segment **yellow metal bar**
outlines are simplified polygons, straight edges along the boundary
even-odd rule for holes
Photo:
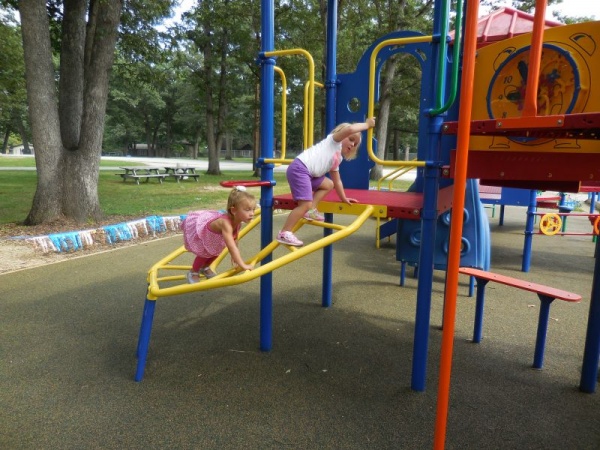
[[[147,298],[151,300],[161,297],[176,295],[235,285],[250,281],[273,271],[344,238],[357,231],[372,214],[374,209],[372,205],[362,205],[362,213],[349,225],[337,232],[325,237],[276,259],[251,271],[247,271],[233,277],[238,271],[234,269],[218,274],[216,277],[193,284],[184,284],[163,288],[159,287],[156,273],[159,268],[159,264],[155,264],[149,272],[149,285]],[[165,265],[167,261],[172,260],[172,255],[178,256],[186,250],[179,249],[160,261]],[[274,242],[267,247],[276,248],[280,243]],[[295,226],[300,228],[302,222]]]
[[[281,158],[285,159],[286,152],[287,120],[287,80],[284,71],[275,65],[274,69],[280,76],[282,85],[281,112],[282,129],[281,138]]]
[[[319,211],[326,213],[352,215],[360,215],[364,207],[364,204],[356,203],[348,204],[339,202],[321,201],[319,204]],[[372,217],[387,217],[387,206],[383,205],[371,205],[373,208]]]
[[[369,96],[367,117],[374,117],[375,91],[375,71],[378,52],[385,47],[415,43],[419,43],[432,42],[433,36],[414,36],[416,37],[399,38],[391,39],[383,41],[376,46],[371,55],[370,62],[369,89]],[[386,161],[379,158],[374,154],[372,142],[373,134],[373,130],[371,127],[367,132],[367,148],[369,156],[375,163],[385,166],[425,167],[425,161]]]
[[[381,185],[383,181],[389,178],[388,185],[388,189],[392,191],[392,185],[395,180],[404,174],[409,172],[415,168],[413,167],[399,167],[391,172],[381,177],[378,181],[377,186],[377,190],[381,190]]]
[[[308,115],[308,111],[314,111],[315,105],[310,103],[309,93],[311,84],[310,81],[305,84],[304,93],[304,102],[305,106],[304,111],[304,131],[303,148],[306,149],[312,145],[314,134],[309,133],[309,129],[314,130],[314,122],[310,128],[308,125],[309,118]],[[315,81],[314,83],[317,87],[324,88],[323,84]],[[311,143],[309,146],[309,141]]]
[[[314,61],[310,53],[303,49],[290,49],[286,50],[277,50],[264,53],[266,57],[286,56],[293,55],[302,55],[307,59],[309,66],[309,103],[314,106],[315,68]],[[309,108],[309,134],[308,147],[312,146],[314,133],[314,108]]]
[[[269,158],[265,158],[264,161],[264,163],[269,164],[281,164],[288,165],[292,163],[293,161],[293,159],[281,159]]]
[[[152,266],[148,273],[147,280],[150,286],[158,285],[158,281],[173,280],[184,279],[185,275],[169,277],[158,277],[158,270],[191,270],[191,265],[173,265],[169,263],[188,251],[182,246]],[[261,220],[261,210],[257,209],[255,212],[256,217],[245,227],[240,232],[237,239],[240,239],[259,224]],[[226,248],[213,263],[210,267],[214,270],[216,267],[229,252]],[[155,300],[157,298],[148,298],[151,300]]]

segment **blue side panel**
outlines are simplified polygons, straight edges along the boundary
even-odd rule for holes
[[[485,204],[497,204],[502,205],[521,206],[525,207],[529,205],[531,192],[529,189],[502,187],[501,192],[500,198],[486,199],[485,198],[480,201]]]
[[[461,266],[465,266],[489,269],[491,244],[488,218],[480,201],[476,180],[468,180],[466,188],[461,259]],[[398,220],[397,249],[397,260],[406,262],[411,265],[418,264],[421,241],[421,221]],[[446,211],[438,217],[436,238],[434,248],[434,268],[440,270],[446,270],[449,245],[450,211]]]
[[[379,228],[380,232],[380,239],[383,239],[391,236],[397,233],[397,229],[398,227],[397,223],[398,219],[393,219],[382,223]]]
[[[368,112],[369,88],[370,58],[376,46],[384,40],[417,36],[422,36],[422,34],[414,31],[398,31],[382,37],[374,42],[365,52],[361,58],[354,73],[339,74],[336,96],[336,124],[346,122],[351,123],[364,121]],[[366,145],[366,131],[357,157],[354,161],[346,161],[340,165],[340,173],[345,188],[368,189],[370,169],[375,165],[369,158]],[[378,60],[376,70],[375,91],[374,95],[376,101],[378,100],[379,72],[383,63],[391,56],[398,53],[408,53],[417,59],[424,75],[430,73],[432,64],[431,47],[430,43],[415,43],[402,46],[392,46],[384,47],[378,54]],[[419,136],[426,136],[428,120],[420,120]],[[429,89],[431,84],[429,79],[422,79],[422,90]],[[419,139],[419,146],[426,145],[427,139]],[[373,142],[373,151],[377,153],[377,142]],[[420,97],[429,100],[431,96],[427,93]],[[423,160],[428,159],[424,156],[419,158]],[[428,109],[422,106],[421,111]]]

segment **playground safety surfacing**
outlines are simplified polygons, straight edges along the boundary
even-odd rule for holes
[[[149,266],[182,243],[179,236],[97,255],[0,276],[3,292],[0,308],[2,359],[0,366],[0,447],[5,448],[55,448],[350,449],[432,449],[436,402],[444,272],[435,272],[426,392],[416,393],[410,387],[416,289],[416,280],[409,277],[405,288],[398,287],[399,265],[395,260],[394,241],[375,250],[374,221],[334,247],[333,308],[321,308],[321,255],[320,251],[274,272],[273,351],[259,352],[259,280],[242,285],[158,300],[145,375],[141,383],[134,382],[135,353]],[[582,294],[581,304],[553,303],[543,371],[531,370],[539,302],[535,295],[498,285],[488,286],[483,341],[478,346],[469,342],[472,332],[474,299],[467,297],[467,279],[462,280],[459,297],[446,449],[600,448],[600,393],[583,394],[578,389],[594,261],[594,245],[589,237],[572,236],[558,237],[535,236],[531,272],[520,273],[525,209],[507,206],[503,228],[492,218],[492,270]],[[309,242],[319,237],[322,230],[303,227],[301,238]],[[242,241],[243,254],[255,252],[259,238]],[[275,217],[275,228],[285,218]]]

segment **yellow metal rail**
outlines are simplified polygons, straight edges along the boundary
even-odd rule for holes
[[[307,143],[308,147],[312,146],[314,133],[313,126],[314,128],[314,110],[313,108],[314,104],[315,72],[315,66],[314,61],[310,53],[303,49],[289,49],[287,50],[280,50],[265,52],[266,57],[286,56],[293,55],[302,55],[307,59],[309,66],[309,81],[308,79],[309,87],[308,98],[310,107],[308,112],[309,116],[309,129],[308,134],[309,138]]]
[[[285,159],[287,142],[287,79],[283,70],[275,65],[274,69],[280,76],[282,85],[281,106],[281,119],[282,123],[281,144],[281,158]]]
[[[173,252],[152,266],[148,273],[148,287],[147,300],[156,300],[160,297],[171,296],[235,285],[248,282],[273,271],[349,236],[358,230],[363,223],[376,212],[373,205],[353,205],[353,211],[362,211],[350,225],[345,226],[320,222],[310,222],[303,219],[294,227],[294,232],[305,224],[309,224],[332,229],[338,231],[301,248],[286,246],[291,252],[253,270],[242,272],[238,269],[231,269],[221,273],[213,278],[204,280],[193,284],[179,284],[161,288],[161,283],[185,281],[185,273],[178,275],[159,277],[159,271],[190,271],[190,265],[176,265],[170,263],[187,251],[183,246]],[[274,240],[250,260],[251,263],[257,264],[282,244]],[[240,239],[260,222],[260,217],[257,217],[240,232]],[[228,252],[224,251],[211,267],[215,267],[225,256]]]
[[[381,49],[391,46],[399,46],[414,43],[421,43],[432,42],[433,36],[416,36],[413,37],[389,39],[381,42],[376,46],[371,55],[370,62],[369,87],[369,93],[367,117],[374,117],[375,91],[375,74],[377,57]],[[425,167],[425,161],[388,161],[380,159],[374,154],[373,147],[373,130],[372,128],[367,131],[367,148],[369,156],[375,163],[383,166]]]

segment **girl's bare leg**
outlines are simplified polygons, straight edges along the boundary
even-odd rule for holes
[[[284,225],[281,231],[291,231],[296,224],[312,206],[312,201],[307,201],[302,200],[298,202],[298,206],[293,210],[291,212],[288,216]]]

